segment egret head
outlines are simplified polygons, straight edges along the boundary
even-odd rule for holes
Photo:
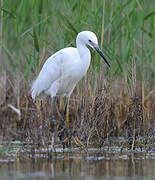
[[[102,52],[98,46],[98,41],[96,36],[93,32],[89,31],[83,31],[79,33],[77,37],[78,40],[79,38],[81,42],[89,46],[95,50],[95,51],[99,53],[99,54],[104,60],[109,67],[110,67],[110,64],[109,63]]]

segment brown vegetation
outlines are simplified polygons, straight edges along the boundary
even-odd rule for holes
[[[155,136],[154,126],[155,124],[155,106],[154,102],[155,98],[154,90],[153,86],[145,88],[142,86],[136,87],[136,90],[133,94],[133,89],[127,90],[127,86],[119,78],[112,83],[107,83],[105,79],[102,83],[96,79],[96,83],[95,92],[92,92],[90,88],[89,89],[91,78],[89,76],[79,83],[71,97],[69,106],[70,112],[69,118],[71,131],[75,131],[80,140],[87,146],[92,144],[100,147],[104,146],[108,139],[115,137],[123,137],[127,140],[125,145],[133,150],[136,145],[151,147],[153,141],[149,139]],[[23,78],[19,74],[11,78],[5,73],[1,78],[1,90],[0,94],[1,98],[0,121],[0,132],[1,142],[16,140],[21,140],[26,143],[31,144],[35,144],[38,146],[47,146],[51,143],[53,135],[49,120],[50,108],[50,98],[48,97],[40,101],[34,102],[32,101],[30,93],[30,82],[28,82]],[[61,122],[61,113],[59,110],[60,103],[58,98],[55,110],[55,115],[58,122]],[[137,139],[140,137],[146,137],[145,142],[138,144]],[[54,136],[56,141],[58,141],[56,130]],[[149,141],[150,145],[147,145]],[[100,83],[100,85],[96,84]]]

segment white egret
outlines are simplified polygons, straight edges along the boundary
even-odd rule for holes
[[[86,74],[90,64],[91,56],[89,49],[88,50],[87,45],[89,46],[99,53],[99,54],[104,60],[109,67],[110,67],[110,65],[101,51],[98,46],[98,41],[96,36],[93,32],[89,31],[82,31],[77,35],[76,42],[76,48],[72,47],[68,47],[60,50],[47,59],[42,68],[37,78],[34,82],[31,89],[33,99],[41,93],[43,92],[46,94],[51,96],[51,102],[52,110],[53,110],[54,103],[56,95],[57,96],[65,96],[65,106],[64,110],[63,121],[65,121],[66,111],[70,96],[79,80]],[[53,111],[50,116],[53,118]]]

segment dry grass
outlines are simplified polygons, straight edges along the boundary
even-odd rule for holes
[[[79,83],[71,97],[70,104],[70,113],[69,117],[71,130],[76,132],[78,136],[87,147],[91,144],[101,147],[105,145],[105,140],[115,137],[123,137],[127,139],[128,148],[134,149],[138,137],[147,137],[148,139],[155,136],[154,128],[155,126],[155,103],[154,105],[155,99],[154,87],[146,88],[144,90],[144,86],[140,86],[140,82],[136,82],[138,85],[135,92],[133,93],[132,85],[130,92],[124,83],[119,78],[112,83],[107,83],[105,79],[102,85],[100,80],[96,80],[95,93],[90,90],[90,83],[91,79],[89,75],[84,80]],[[0,113],[0,133],[1,141],[21,140],[29,144],[34,144],[37,146],[47,146],[52,141],[52,137],[55,137],[55,141],[58,140],[56,130],[54,134],[49,122],[50,106],[50,98],[48,97],[41,101],[36,103],[33,102],[29,91],[30,87],[30,82],[27,82],[18,71],[17,76],[10,78],[6,73],[1,78],[2,83],[0,88],[2,89],[0,96],[5,97],[5,101],[2,97]],[[64,103],[60,103],[58,98],[55,110],[55,115],[58,122],[61,120],[61,113],[58,109],[62,109],[62,104]],[[97,84],[100,82],[100,85]],[[97,88],[100,86],[100,89]],[[61,108],[59,108],[60,104]]]

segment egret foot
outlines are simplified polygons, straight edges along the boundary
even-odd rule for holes
[[[76,145],[82,148],[84,148],[85,147],[83,143],[82,143],[76,135],[75,137],[73,136],[72,138]]]
[[[67,147],[71,146],[71,141],[72,141],[78,146],[82,148],[86,147],[84,145],[75,134],[75,131],[74,133],[70,132],[70,130],[69,129],[64,127],[64,128],[60,130],[59,135],[60,140],[62,143],[64,149],[66,145]]]
[[[78,146],[82,148],[86,147],[84,145],[79,139],[76,134],[76,131],[74,131],[74,132],[70,134],[70,136],[73,142]]]
[[[84,148],[85,147],[83,143],[81,142],[77,136],[72,136],[70,137],[66,137],[63,142],[66,144],[71,144],[71,140],[78,146],[82,148]]]
[[[68,138],[68,131],[69,131],[65,126],[65,122],[62,120],[58,126],[57,128],[58,130],[58,136],[60,140],[62,145],[63,145],[63,147],[64,149],[66,145],[67,147],[67,142],[65,140],[67,136]]]

